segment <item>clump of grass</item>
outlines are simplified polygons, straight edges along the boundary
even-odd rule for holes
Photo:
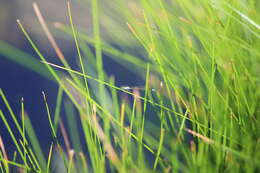
[[[94,37],[90,37],[74,26],[70,4],[68,3],[70,26],[55,24],[60,30],[72,36],[75,42],[79,58],[80,70],[72,69],[53,38],[36,4],[34,4],[34,9],[45,32],[63,65],[61,66],[47,62],[35,44],[30,38],[20,21],[17,22],[24,34],[59,86],[55,115],[50,114],[47,101],[44,97],[49,122],[54,144],[50,144],[48,159],[42,153],[28,116],[22,111],[20,125],[1,89],[0,94],[21,136],[20,140],[14,138],[12,130],[6,120],[6,116],[0,111],[1,116],[16,146],[21,161],[8,158],[1,140],[1,170],[8,173],[10,165],[20,168],[24,171],[45,172],[51,171],[58,172],[58,168],[62,172],[163,172],[259,172],[258,162],[260,158],[259,145],[259,68],[260,62],[259,43],[259,16],[256,2],[250,0],[246,5],[244,1],[192,1],[188,0],[176,1],[131,1],[131,6],[136,6],[135,10],[126,7],[130,4],[115,0],[122,8],[115,8],[120,16],[118,20],[127,21],[125,26],[144,49],[146,60],[134,56],[124,51],[124,42],[108,43],[101,38],[100,31],[100,17],[102,13],[97,0],[92,0]],[[140,74],[145,82],[144,87],[119,87],[114,85],[114,79],[106,75],[103,69],[102,52],[110,55],[116,61]],[[64,129],[63,120],[59,118],[60,110],[64,102],[70,129]],[[65,151],[61,146],[61,142],[56,138],[59,126],[66,147]],[[75,116],[79,116],[82,131],[78,131]],[[84,142],[80,141],[77,133],[84,133]],[[68,96],[70,101],[62,102],[64,93]],[[88,154],[82,152],[82,144],[86,145]],[[95,47],[94,55],[89,48],[89,43]],[[113,48],[113,44],[122,45],[120,50]],[[61,71],[66,72],[66,76],[60,74]],[[113,17],[108,23],[113,23]]]

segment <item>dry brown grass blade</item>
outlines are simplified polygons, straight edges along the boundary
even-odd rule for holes
[[[61,119],[59,122],[59,126],[61,131],[62,137],[63,137],[67,152],[68,154],[71,149],[71,147],[69,141],[68,136],[63,123]]]
[[[0,137],[0,149],[2,150],[3,154],[5,160],[8,160],[8,158],[5,148],[1,135]]]
[[[103,144],[108,157],[114,165],[119,165],[120,162],[118,157],[113,147],[109,141],[106,137],[103,130],[99,124],[97,120],[96,110],[96,106],[94,105],[93,106],[92,124],[92,128],[95,130],[97,135]]]
[[[33,2],[33,8],[38,19],[47,37],[55,51],[57,55],[62,62],[65,60],[64,56],[62,52],[58,46],[53,36],[48,28],[48,27],[44,19],[36,2]]]
[[[72,148],[72,150],[70,150],[68,154],[69,158],[68,172],[72,172],[71,171],[73,168],[75,164],[74,163],[74,159],[73,158],[75,154],[75,152]]]
[[[194,136],[196,136],[201,139],[206,143],[210,144],[214,144],[214,141],[211,139],[196,132],[187,128],[183,129]]]
[[[142,107],[140,92],[138,89],[134,89],[133,91],[134,99],[136,99],[136,112],[142,112]]]

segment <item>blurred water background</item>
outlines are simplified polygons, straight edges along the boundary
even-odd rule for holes
[[[51,113],[53,113],[55,108],[55,104],[58,87],[55,83],[30,70],[17,62],[10,60],[13,58],[18,58],[22,55],[24,59],[28,55],[14,52],[13,47],[32,56],[40,65],[37,67],[43,67],[43,64],[39,63],[39,59],[34,51],[31,47],[18,27],[16,20],[20,20],[30,35],[47,59],[53,63],[59,63],[58,59],[54,51],[41,28],[33,11],[32,4],[33,0],[0,0],[0,85],[15,113],[19,116],[21,99],[23,97],[25,101],[25,110],[29,116],[46,154],[51,140],[47,116],[41,92],[44,91],[47,95]],[[42,1],[38,0],[37,2],[50,28],[54,33],[59,34],[53,28],[55,22],[59,22],[67,24],[69,23],[67,8],[65,0],[46,0]],[[110,75],[115,76],[116,81],[116,85],[139,85],[143,83],[142,79],[135,74],[126,69],[105,55],[103,57],[105,70]],[[75,25],[84,29],[85,33],[92,33],[91,24],[91,18],[89,6],[82,0],[77,2],[72,2],[74,21]],[[79,69],[76,62],[77,56],[74,42],[69,39],[66,35],[62,35],[63,38],[59,37],[55,37],[66,58],[74,69]],[[127,50],[132,53],[138,55],[142,54],[138,47],[132,44],[127,34],[121,35],[116,35],[123,32],[122,28],[119,32],[119,26],[113,26],[112,31],[106,39],[108,40],[119,39],[119,42],[115,41],[114,46],[120,49],[120,45],[122,41],[129,45]],[[15,147],[2,121],[0,123],[0,134],[3,139],[8,152],[14,151]],[[109,16],[101,16],[102,20],[101,25],[109,27]],[[0,104],[0,108],[4,113],[8,112],[1,99]],[[101,34],[104,35],[110,30],[101,27]],[[114,10],[104,4],[103,4],[107,10]],[[14,123],[10,123],[12,128]],[[26,64],[26,61],[21,64]],[[113,16],[117,15],[112,13]],[[13,153],[9,153],[11,156]]]

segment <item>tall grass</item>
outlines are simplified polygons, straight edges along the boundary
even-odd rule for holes
[[[259,3],[252,0],[246,1],[234,0],[208,1],[204,0],[196,1],[185,0],[167,1],[126,1],[115,0],[108,3],[95,0],[91,0],[93,23],[93,36],[86,35],[84,30],[76,28],[73,23],[73,13],[68,2],[68,13],[70,25],[56,24],[59,31],[69,35],[75,42],[79,59],[79,70],[72,69],[53,38],[36,4],[34,6],[39,22],[64,66],[48,63],[19,20],[18,24],[25,36],[55,80],[60,87],[57,99],[55,115],[51,115],[48,106],[48,102],[44,95],[46,110],[46,119],[49,123],[53,138],[47,159],[43,154],[28,115],[25,114],[23,107],[25,103],[21,102],[22,118],[14,114],[1,89],[0,94],[10,113],[5,116],[1,110],[0,115],[8,130],[17,149],[17,156],[20,160],[8,158],[5,152],[5,147],[1,143],[1,171],[10,172],[10,166],[19,167],[21,172],[133,172],[259,172],[260,146],[259,102],[260,46]],[[144,81],[144,87],[125,87],[115,86],[115,79],[107,75],[103,68],[102,52],[108,55],[113,59],[142,77]],[[69,128],[64,128],[63,121],[59,116],[62,104],[64,104]],[[11,129],[5,118],[10,114],[15,123],[16,129]],[[131,53],[131,46],[142,53],[142,59]],[[114,37],[102,37],[100,33],[101,27]],[[20,139],[16,139],[13,134],[13,130],[18,130],[20,134]],[[76,116],[80,118],[80,125],[83,130],[77,129]],[[63,142],[56,138],[58,132],[62,134]],[[83,133],[84,141],[80,141],[78,133]],[[89,45],[94,46],[95,52],[90,51]],[[87,148],[87,152],[83,152],[83,145]],[[108,14],[102,6],[110,10]],[[70,98],[64,98],[63,92]],[[66,147],[61,147],[64,142]]]

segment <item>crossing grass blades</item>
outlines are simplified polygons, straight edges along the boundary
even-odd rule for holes
[[[37,139],[30,117],[24,109],[25,101],[21,98],[21,115],[16,115],[9,104],[4,91],[0,89],[0,96],[10,113],[4,114],[0,109],[0,116],[16,148],[13,159],[7,156],[5,142],[0,137],[0,172],[10,173],[14,169],[21,172],[163,172],[259,172],[260,148],[259,90],[260,58],[260,27],[259,2],[252,0],[246,2],[241,0],[199,1],[184,0],[154,1],[125,1],[115,0],[107,2],[93,0],[87,3],[92,9],[93,35],[89,36],[83,29],[74,27],[73,14],[70,3],[68,3],[68,18],[70,25],[59,23],[55,24],[56,29],[62,34],[71,36],[75,43],[78,55],[79,69],[72,69],[52,35],[36,3],[33,4],[34,11],[44,32],[62,64],[58,65],[48,62],[35,43],[30,37],[23,25],[23,21],[17,21],[20,28],[30,44],[38,55],[40,61],[52,75],[51,80],[55,81],[59,87],[55,110],[49,110],[47,92],[43,92],[43,99],[45,104],[46,116],[53,141],[49,145],[49,152],[47,158],[40,146],[41,139]],[[116,86],[114,77],[108,76],[103,68],[102,54],[107,54],[114,60],[140,76],[144,81],[144,85],[140,87],[124,86]],[[102,16],[107,15],[106,26],[112,27],[105,32],[115,40],[105,41],[101,35]],[[129,44],[139,47],[143,54],[142,58],[131,54]],[[14,124],[13,129],[6,121],[6,116],[11,116]],[[65,106],[66,117],[60,118],[61,106]],[[80,119],[81,131],[77,127],[76,118]],[[10,57],[15,49],[8,46]],[[14,132],[18,130],[20,137],[15,139]],[[90,51],[89,46],[94,46],[95,52]],[[68,123],[68,128],[63,124],[64,118]],[[85,140],[81,141],[79,134],[83,134]],[[62,139],[56,137],[61,133]],[[120,49],[114,48],[120,45]],[[87,147],[87,151],[82,150]]]

